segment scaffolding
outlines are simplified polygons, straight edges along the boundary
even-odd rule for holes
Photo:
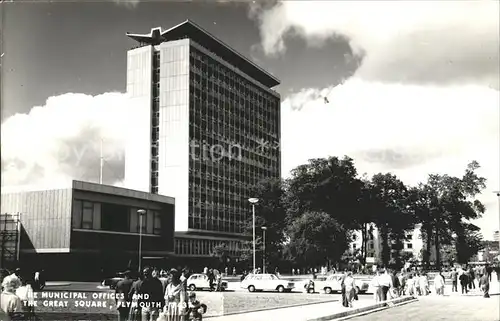
[[[0,268],[11,269],[15,267],[19,263],[20,245],[21,226],[20,213],[14,214],[0,214]]]

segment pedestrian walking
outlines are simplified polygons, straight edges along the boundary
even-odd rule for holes
[[[421,273],[417,272],[414,278],[414,282],[413,283],[414,287],[413,291],[417,297],[422,295],[422,292],[420,286],[420,274]]]
[[[484,294],[483,297],[486,298],[490,298],[489,293],[490,282],[489,281],[489,276],[485,272],[480,278],[478,286]]]
[[[380,283],[382,291],[382,301],[387,301],[388,296],[388,292],[389,290],[392,286],[392,279],[387,270],[384,270],[384,272],[380,277]]]
[[[210,289],[210,291],[213,291],[215,286],[215,277],[213,269],[209,269],[208,272],[208,278]]]
[[[186,321],[186,317],[188,304],[188,299],[186,291],[180,280],[180,273],[175,268],[170,271],[171,280],[166,289],[164,299],[165,297],[165,304],[164,313],[168,321]]]
[[[344,280],[344,285],[345,297],[346,303],[348,307],[352,307],[352,302],[356,295],[356,288],[355,279],[353,278],[353,274],[352,272],[348,272]]]
[[[419,284],[421,295],[426,296],[429,294],[429,285],[427,275],[424,273],[422,273],[419,278]]]
[[[485,271],[488,276],[489,282],[491,282],[492,274],[493,269],[491,265],[490,266],[489,264],[485,266]]]
[[[130,290],[133,284],[133,281],[130,276],[130,271],[126,270],[124,274],[124,279],[118,282],[115,288],[115,300],[117,308],[119,315],[119,321],[127,321],[129,316],[131,301],[132,301],[129,295]]]
[[[457,270],[458,269],[454,268],[451,273],[450,275],[452,283],[452,292],[458,292],[457,285],[458,279],[458,275]]]
[[[434,286],[436,294],[437,295],[444,295],[444,293],[445,281],[443,276],[440,271],[439,273],[437,273],[434,279]]]
[[[155,321],[159,314],[163,305],[163,293],[162,291],[163,287],[160,280],[152,276],[152,269],[148,267],[143,270],[142,278],[133,284],[129,292],[129,295],[132,299],[131,309],[130,313],[133,320],[150,321]]]
[[[465,273],[460,274],[459,279],[461,287],[461,293],[463,294],[467,294],[468,292],[468,291],[467,287],[469,282],[469,278],[467,274],[467,273],[463,272]]]
[[[342,306],[347,307],[348,307],[348,302],[346,292],[345,282],[344,282],[347,276],[347,272],[345,271],[343,275],[342,274],[340,282],[341,286],[341,300]]]
[[[474,279],[475,281],[475,274],[474,270],[471,265],[468,272],[469,280],[469,289],[473,289],[477,288],[475,286]]]
[[[406,290],[407,274],[403,272],[402,272],[400,273],[399,273],[397,277],[398,277],[399,285],[400,285],[399,288],[398,296],[405,295],[406,295]]]
[[[411,296],[416,295],[415,290],[414,292],[415,286],[415,279],[413,278],[413,274],[410,273],[406,281],[406,285],[405,294]]]
[[[390,299],[394,299],[398,297],[399,295],[399,291],[400,285],[399,278],[395,275],[395,271],[393,270],[389,270],[389,272],[388,272],[391,278],[391,283],[392,287],[389,292],[389,295]]]
[[[375,302],[379,302],[382,301],[382,293],[380,281],[380,275],[379,271],[375,271],[375,275],[373,279],[372,278],[371,286],[373,289],[374,298]]]

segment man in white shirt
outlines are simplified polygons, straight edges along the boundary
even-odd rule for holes
[[[373,288],[374,298],[375,302],[377,303],[381,301],[382,296],[382,292],[380,284],[380,274],[377,270],[375,273],[376,273],[373,279],[372,278],[371,287]]]
[[[386,301],[387,300],[387,296],[389,289],[393,286],[392,283],[392,279],[387,270],[384,270],[384,272],[381,276],[380,274],[379,282],[382,292],[382,301]]]

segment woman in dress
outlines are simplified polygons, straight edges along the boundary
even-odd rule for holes
[[[23,309],[23,304],[20,298],[16,295],[16,291],[21,285],[21,281],[16,275],[12,274],[4,278],[2,282],[2,286],[3,290],[0,295],[0,320],[4,320],[9,321],[13,319],[17,316],[22,315]]]
[[[165,297],[165,309],[164,313],[167,321],[186,321],[187,306],[188,300],[186,290],[183,284],[180,279],[180,272],[173,268],[170,272],[170,283],[166,286]]]

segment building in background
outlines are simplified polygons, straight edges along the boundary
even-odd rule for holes
[[[420,262],[422,261],[422,251],[425,247],[425,244],[422,238],[421,229],[420,231],[421,225],[417,224],[413,230],[407,232],[405,240],[403,240],[403,249],[397,249],[394,241],[390,241],[391,255],[396,251],[399,251],[402,258],[409,261]],[[367,253],[366,260],[367,265],[381,265],[382,240],[379,234],[377,227],[373,224],[368,227]],[[352,253],[362,248],[362,235],[361,231],[355,231],[355,240],[351,242],[350,249]],[[435,247],[431,246],[430,260],[435,262],[436,256]]]
[[[138,209],[146,210],[142,226],[142,250],[143,264],[153,264],[166,260],[174,254],[174,198],[116,187],[78,181],[73,181],[71,188],[36,191],[28,191],[8,192],[3,188],[1,198],[1,213],[5,213],[18,215],[21,226],[19,238],[19,265],[24,271],[45,268],[49,280],[101,280],[103,273],[114,273],[138,266],[139,238],[139,218]]]
[[[280,95],[272,89],[279,84],[279,80],[194,23],[189,20],[165,31],[155,27],[149,34],[126,34],[138,43],[138,47],[128,51],[127,72],[127,91],[131,98],[136,122],[141,124],[133,129],[126,149],[125,186],[153,194],[172,195],[176,198],[175,228],[176,232],[175,251],[187,266],[203,266],[213,263],[211,255],[214,246],[225,242],[233,256],[237,255],[245,223],[252,211],[248,200],[251,187],[263,179],[281,177],[280,134]]]
[[[493,236],[493,240],[497,242],[500,242],[500,231],[494,231]]]

